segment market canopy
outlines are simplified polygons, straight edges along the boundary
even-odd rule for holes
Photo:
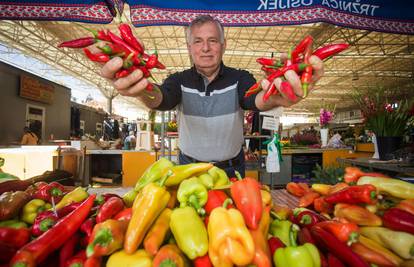
[[[277,56],[296,44],[305,36],[309,34],[314,37],[316,47],[324,44],[346,42],[352,44],[348,50],[325,63],[325,74],[317,86],[317,90],[306,99],[293,107],[288,111],[302,113],[313,112],[325,102],[336,103],[339,109],[349,109],[351,102],[349,96],[350,90],[362,90],[367,87],[376,86],[395,87],[413,91],[414,69],[414,25],[414,14],[409,14],[414,4],[410,1],[370,1],[371,8],[367,15],[348,12],[340,9],[348,8],[348,4],[353,2],[337,0],[323,1],[302,0],[272,1],[267,0],[247,1],[251,4],[238,3],[239,8],[236,13],[230,12],[235,6],[235,1],[218,2],[214,1],[127,1],[128,5],[123,5],[123,1],[59,1],[59,5],[54,1],[37,1],[16,1],[0,4],[0,42],[41,60],[65,72],[90,82],[98,86],[106,97],[111,98],[117,95],[111,84],[97,74],[99,67],[85,58],[81,51],[68,49],[58,49],[56,45],[62,41],[86,36],[90,34],[78,24],[64,21],[69,20],[88,22],[85,26],[96,29],[106,28],[116,32],[119,21],[111,16],[111,10],[123,9],[122,22],[135,23],[134,34],[143,40],[150,52],[157,50],[161,61],[166,65],[168,69],[154,71],[154,75],[160,82],[169,74],[189,68],[191,64],[186,47],[184,27],[180,26],[187,23],[195,14],[208,13],[221,19],[225,24],[234,27],[225,27],[227,42],[227,49],[223,59],[226,65],[251,71],[258,79],[264,76],[255,60],[259,57]],[[267,17],[274,13],[279,15],[276,21],[284,26],[265,26],[258,19],[257,24],[249,23],[248,19],[240,19],[231,24],[222,20],[240,14],[247,5],[251,5],[251,14],[265,13]],[[354,29],[333,25],[341,23],[341,16],[359,19],[377,20],[382,29],[363,28],[362,24]],[[278,18],[300,9],[303,13],[303,25],[290,25],[288,16],[283,19]],[[306,20],[308,10],[317,10],[319,15],[328,12],[329,16],[319,17],[320,21],[329,21],[329,23]],[[37,12],[39,16],[35,18],[27,10],[35,10],[37,4],[46,10]],[[283,10],[277,7],[288,3],[292,6]],[[121,98],[127,101],[139,105],[137,101],[130,98]],[[292,18],[291,24],[300,23],[297,16]],[[256,10],[265,3],[269,10]],[[17,12],[19,6],[26,7],[25,12]],[[405,34],[385,33],[393,31],[402,33],[405,29]],[[369,23],[368,27],[374,27],[376,23]],[[354,1],[362,5],[368,2]],[[146,25],[166,25],[170,26],[143,26]],[[50,10],[61,10],[57,14]],[[99,15],[88,15],[96,11]],[[165,14],[172,15],[167,20]],[[299,3],[301,7],[293,7]],[[337,2],[338,8],[333,7]],[[34,20],[48,20],[47,22]]]

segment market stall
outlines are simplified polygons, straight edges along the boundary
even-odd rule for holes
[[[24,180],[43,171],[62,167],[55,160],[65,156],[64,146],[57,148],[31,147],[0,151],[7,164],[0,171],[0,186],[7,184],[11,189],[0,195],[0,264],[15,266],[239,266],[331,267],[338,266],[414,266],[414,185],[384,170],[413,175],[411,156],[400,158],[396,152],[404,135],[408,156],[413,141],[407,131],[413,127],[412,68],[401,65],[401,73],[386,69],[383,63],[374,74],[366,75],[372,70],[357,70],[365,76],[361,84],[372,82],[377,74],[391,73],[395,79],[384,79],[383,85],[399,87],[393,94],[386,90],[361,90],[361,94],[353,94],[354,99],[336,97],[339,89],[322,101],[320,97],[304,94],[303,112],[311,112],[318,127],[301,129],[294,135],[282,136],[283,125],[271,114],[265,124],[271,135],[262,135],[260,126],[256,136],[259,142],[258,151],[250,151],[250,173],[242,177],[235,171],[235,177],[229,177],[225,170],[216,166],[221,162],[197,162],[179,165],[169,157],[160,157],[150,140],[147,151],[128,146],[122,146],[114,140],[78,140],[75,151],[76,171],[75,186],[66,186],[55,180]],[[389,61],[414,63],[411,50],[414,20],[410,11],[412,3],[375,1],[369,3],[334,1],[265,1],[246,3],[229,1],[225,4],[215,4],[204,1],[185,3],[178,1],[125,1],[129,4],[130,22],[136,26],[161,25],[185,25],[199,13],[214,14],[226,26],[261,26],[312,23],[315,28],[321,22],[360,29],[357,35],[350,37],[338,27],[324,24],[315,32],[302,32],[296,43],[287,42],[283,47],[294,46],[286,62],[277,61],[267,53],[250,51],[250,55],[259,66],[254,75],[271,81],[292,70],[301,76],[304,91],[311,82],[312,69],[309,63],[310,54],[327,59],[349,48],[355,51],[368,44],[355,45],[360,39],[378,37],[374,31],[404,34],[405,45],[381,43]],[[46,24],[41,27],[59,37],[59,44],[47,44],[53,49],[79,59],[70,71],[99,83],[108,101],[108,112],[112,114],[112,101],[118,94],[110,84],[96,77],[97,63],[107,62],[111,56],[123,54],[123,66],[116,74],[117,79],[124,77],[137,68],[161,79],[171,72],[183,69],[187,63],[176,46],[182,65],[176,68],[177,56],[167,48],[159,53],[145,53],[149,48],[138,43],[128,23],[114,23],[110,24],[114,33],[104,30],[105,26],[92,26],[88,31],[82,23],[75,32],[61,32]],[[50,1],[17,1],[1,5],[0,19],[72,20],[86,22],[109,23],[114,15],[121,16],[124,10],[124,1],[62,1],[61,5]],[[345,144],[331,126],[335,113],[325,102],[337,103],[344,113],[356,108],[363,112],[357,123],[363,124],[375,134],[369,133],[372,141],[378,139],[377,148],[357,142],[361,135],[353,131],[355,142],[351,145]],[[329,82],[318,86],[337,85],[349,88],[350,73],[339,74],[341,63],[356,55],[349,53],[337,61],[332,60],[326,65],[336,70],[326,76]],[[293,102],[297,97],[284,79],[280,91],[269,89],[263,96],[264,101],[274,94],[283,94]],[[86,47],[98,41],[105,41],[100,53],[94,53]],[[373,153],[378,151],[382,166],[360,158],[377,156]],[[258,81],[245,94],[257,94],[262,88]],[[373,64],[377,55],[369,53],[360,57],[369,57]],[[239,139],[256,139],[244,132]],[[42,24],[23,25],[25,31]],[[150,82],[145,89],[151,93],[155,86]],[[149,141],[154,133],[148,126]],[[82,47],[84,52],[68,52]],[[86,148],[85,142],[98,146]],[[43,52],[50,59],[53,52]],[[313,37],[318,46],[312,49]],[[354,126],[347,122],[346,131]],[[297,107],[286,111],[299,112]],[[302,30],[308,26],[293,26]],[[175,133],[174,138],[186,138]],[[346,67],[358,65],[353,61]],[[71,63],[62,59],[63,65]]]

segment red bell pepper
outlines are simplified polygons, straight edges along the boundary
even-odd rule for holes
[[[325,221],[328,219],[327,218],[311,210],[305,209],[300,209],[300,208],[294,210],[292,215],[291,217],[291,221],[296,224],[297,224],[302,227],[311,227],[317,223],[320,222]]]
[[[195,267],[211,267],[213,266],[210,259],[208,254],[205,255],[200,257],[198,257],[192,261]]]
[[[279,248],[284,248],[285,246],[285,245],[279,238],[275,237],[271,237],[268,239],[268,243],[270,250],[271,255],[274,255],[275,251]]]
[[[96,217],[96,222],[99,223],[111,218],[119,212],[123,210],[124,206],[124,204],[121,198],[117,197],[111,197],[101,206]]]
[[[320,227],[334,235],[340,241],[345,243],[349,246],[353,243],[358,242],[359,232],[359,228],[357,224],[349,222],[344,222],[329,220],[331,221],[324,221],[317,224]]]
[[[398,231],[409,232],[407,233],[414,234],[414,216],[410,213],[400,209],[396,208],[391,208],[387,210],[386,210],[383,216],[383,223],[385,227]]]
[[[218,207],[222,207],[223,204],[225,200],[229,198],[226,194],[225,192],[218,190],[209,190],[208,193],[208,198],[206,203],[204,206],[206,213],[208,216],[210,214],[212,210]],[[228,204],[227,208],[231,208],[235,207],[231,204]]]
[[[263,210],[263,205],[260,188],[261,188],[260,183],[256,180],[252,178],[247,177],[232,184],[230,188],[232,198],[237,208],[242,214],[246,224],[249,228],[255,230],[259,225],[260,220],[262,216]]]
[[[83,267],[86,260],[87,259],[85,250],[82,250],[80,251],[72,257],[66,261],[65,266],[66,267]]]
[[[32,224],[31,232],[33,236],[39,236],[48,230],[54,225],[56,224],[59,219],[56,214],[52,211],[44,211],[40,213],[36,216],[33,226]]]
[[[21,248],[16,254],[11,261],[11,266],[34,266],[42,261],[51,253],[56,250],[64,244],[79,228],[88,215],[93,205],[96,195],[91,195],[75,210],[66,216],[50,229],[38,238],[33,240]]]
[[[350,266],[355,267],[371,267],[356,254],[345,244],[340,241],[333,235],[329,232],[325,230],[321,227],[315,224],[311,229],[311,233],[317,244],[319,248],[323,250],[327,250],[342,261]]]
[[[75,233],[62,247],[60,250],[59,259],[59,267],[65,267],[66,263],[74,254],[76,245],[77,245],[80,239],[80,235],[77,233]]]
[[[0,227],[0,242],[3,242],[8,244],[15,248],[20,248],[26,244],[29,240],[30,236],[30,230],[26,228],[20,228],[18,229],[10,227]]]
[[[131,219],[132,213],[132,208],[127,208],[125,209],[124,209],[118,213],[113,217],[113,219],[123,221],[121,220],[129,221]]]
[[[365,184],[367,185],[362,185],[350,186],[339,191],[329,195],[325,197],[325,201],[331,204],[339,203],[356,204],[375,204],[377,200],[377,191],[376,187],[370,184]]]
[[[61,199],[65,193],[65,189],[63,185],[57,182],[52,182],[48,184],[46,183],[39,187],[37,191],[34,195],[34,198],[41,199],[48,202],[52,203],[52,197],[54,202],[54,203],[58,203]]]
[[[102,258],[103,257],[90,257],[86,259],[83,265],[85,267],[99,267],[101,266]]]

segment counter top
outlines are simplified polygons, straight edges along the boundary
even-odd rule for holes
[[[321,149],[313,148],[283,148],[282,151],[282,155],[285,154],[307,154],[318,153],[322,153],[326,151],[352,151],[352,149],[348,148],[337,148],[339,149],[331,148],[319,148]]]
[[[131,153],[146,153],[150,152],[151,153],[156,153],[153,151],[148,151],[130,150],[122,150],[116,149],[118,150],[113,150],[107,149],[109,150],[87,150],[86,153],[88,155],[120,155],[126,152]]]

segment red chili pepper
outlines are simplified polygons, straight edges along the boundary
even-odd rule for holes
[[[124,51],[129,52],[127,53],[140,54],[135,49],[128,44],[122,39],[113,33],[112,33],[109,29],[107,33],[112,43],[114,43],[122,47],[123,47]]]
[[[111,197],[110,199],[103,204],[99,210],[97,215],[96,218],[96,223],[99,223],[111,218],[119,212],[123,210],[124,206],[122,199],[118,197]]]
[[[78,24],[79,26],[88,31],[92,33],[96,39],[104,41],[106,41],[110,42],[111,40],[107,34],[106,34],[105,30],[97,30],[86,27],[81,24]]]
[[[259,82],[257,82],[251,86],[245,93],[244,97],[248,97],[262,90],[262,89]],[[235,178],[235,181],[237,181],[237,178]]]
[[[77,233],[75,233],[75,234],[71,236],[69,240],[64,244],[60,250],[59,255],[59,266],[61,267],[65,267],[66,263],[74,254],[76,245],[77,245],[80,239],[80,235]]]
[[[315,224],[311,229],[311,233],[319,248],[323,250],[327,250],[342,261],[350,266],[355,267],[371,267],[356,254],[345,244],[341,242],[333,235],[329,232],[325,230],[321,227]]]
[[[81,202],[75,202],[58,209],[56,212],[59,218],[61,218],[65,216],[70,213],[81,205]]]
[[[309,45],[309,44],[313,43],[313,37],[310,35],[308,35],[294,48],[291,54],[291,57],[293,62],[297,62],[299,54],[303,53]]]
[[[144,53],[144,49],[141,44],[132,33],[132,30],[128,24],[122,23],[118,28],[120,32],[122,39],[131,46],[140,54]]]
[[[315,245],[316,245],[316,243],[311,234],[309,228],[303,227],[305,228],[301,228],[297,235],[298,240],[299,244],[303,245],[303,244],[307,243],[311,243]]]
[[[34,266],[42,261],[52,252],[56,250],[64,244],[79,228],[82,223],[88,215],[93,205],[96,195],[90,195],[78,208],[58,222],[54,227],[50,229],[41,236],[22,247],[16,254],[11,261],[11,266],[18,264],[22,264],[19,266]]]
[[[104,53],[108,55],[114,55],[121,56],[127,54],[129,54],[129,52],[124,50],[124,47],[121,46],[117,44],[111,43],[106,43],[102,46],[98,46],[99,49]]]
[[[195,267],[211,267],[213,266],[210,259],[208,254],[205,255],[201,257],[198,257],[193,260],[193,263]]]
[[[291,85],[288,81],[282,81],[281,85],[280,86],[280,92],[285,98],[286,96],[288,100],[292,102],[296,102],[297,100],[297,96],[294,91]]]
[[[100,62],[104,63],[109,61],[110,59],[109,55],[102,53],[98,53],[94,54],[88,49],[87,48],[83,48],[83,50],[86,56],[92,61],[96,62]]]
[[[39,236],[50,229],[52,226],[56,224],[59,218],[58,217],[53,211],[44,211],[40,213],[36,216],[33,226],[32,224],[31,232],[33,236]]]
[[[52,201],[52,196],[55,203],[58,203],[64,195],[65,189],[63,185],[57,182],[52,182],[49,184],[45,184],[38,188],[37,192],[35,193],[33,197],[36,198],[41,199],[45,201],[50,202]]]
[[[154,87],[155,86],[151,83],[148,83],[147,87],[146,88],[147,91],[153,91]]]
[[[383,223],[385,227],[398,231],[402,231],[407,232],[411,234],[414,234],[414,215],[406,211],[396,208],[391,208],[387,210],[386,210],[383,216]]]
[[[128,69],[132,67],[134,64],[132,60],[132,58],[134,55],[135,54],[130,54],[125,58],[124,58],[123,62],[123,66],[121,66],[125,69]]]
[[[258,58],[257,57],[256,62],[264,66],[281,67],[283,66],[283,63],[279,60],[277,60],[273,58]]]
[[[292,222],[302,227],[311,227],[316,224],[323,221],[325,221],[328,219],[323,216],[311,210],[305,209],[295,209],[292,216],[293,218]]]
[[[268,244],[270,249],[271,255],[274,255],[275,251],[279,248],[282,248],[286,246],[284,244],[279,238],[275,237],[270,237],[268,240]]]
[[[158,61],[157,62],[157,63],[155,67],[155,68],[160,69],[164,69],[167,67],[165,65]]]
[[[145,65],[145,67],[149,70],[153,68],[157,65],[158,59],[158,58],[157,54],[152,54],[147,61]]]
[[[118,220],[124,221],[122,220],[129,221],[131,219],[132,213],[132,208],[127,208],[125,209],[124,209],[118,213],[113,217],[113,219]]]
[[[263,206],[260,189],[260,185],[258,181],[249,177],[247,177],[232,184],[230,188],[231,195],[234,202],[237,208],[242,214],[244,218],[246,224],[249,228],[254,230],[258,228],[259,224],[263,211]]]
[[[14,247],[15,248],[20,248],[26,244],[29,240],[30,236],[30,230],[26,228],[18,228],[18,229],[10,227],[0,227],[0,242],[3,242],[8,244]]]
[[[331,267],[346,267],[339,259],[332,254],[330,253],[329,252],[327,258],[328,264],[328,266]]]
[[[125,77],[129,75],[130,73],[129,71],[125,69],[120,69],[122,70],[117,71],[115,75],[115,77],[116,79]]]
[[[218,207],[222,207],[223,204],[225,200],[229,198],[223,191],[217,190],[209,190],[208,193],[208,198],[206,203],[204,207],[205,210],[208,215],[210,214],[212,210]],[[233,208],[233,206],[234,205],[230,204],[226,207],[231,208]]]
[[[150,71],[144,66],[139,66],[138,69],[139,69],[143,72],[143,76],[147,78],[148,77],[151,75]]]
[[[325,202],[332,204],[340,203],[355,204],[375,204],[377,201],[377,192],[376,187],[370,184],[365,184],[367,185],[362,185],[350,186],[339,191],[329,195],[325,197]]]
[[[87,259],[85,250],[81,250],[74,256],[69,259],[66,263],[65,267],[83,267],[86,260]]]
[[[301,76],[301,80],[303,93],[303,98],[307,97],[309,86],[312,80],[312,76],[313,70],[312,66],[309,61],[310,55],[311,57],[312,47],[311,49],[312,43],[309,43],[308,46],[305,51],[304,58],[304,63],[307,64],[308,64],[305,69]]]
[[[87,47],[95,43],[96,41],[96,39],[92,37],[83,37],[85,38],[81,38],[63,42],[58,45],[59,48],[65,47],[72,48],[82,48]]]
[[[276,86],[272,83],[270,86],[270,87],[263,96],[263,98],[262,96],[263,101],[267,101],[270,97],[270,96],[278,93]]]
[[[323,221],[317,224],[320,227],[334,235],[340,241],[345,243],[349,246],[353,243],[358,242],[359,232],[359,228],[357,224],[349,222],[344,222],[329,220],[331,221]]]
[[[93,218],[88,218],[82,223],[80,227],[80,231],[84,233],[87,236],[88,240],[91,235],[93,230],[93,228],[95,225],[95,219]]]
[[[333,44],[322,47],[313,52],[313,56],[314,55],[318,57],[322,60],[326,59],[348,48],[349,46],[349,44],[343,43],[341,44]]]

